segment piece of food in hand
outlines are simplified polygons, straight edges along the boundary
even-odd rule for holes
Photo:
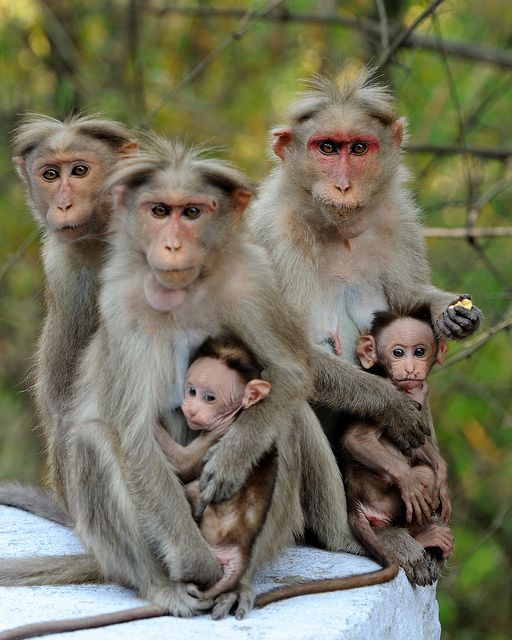
[[[473,305],[472,301],[468,298],[462,298],[452,305],[448,305],[450,306],[447,308],[462,307],[469,310],[473,307]]]

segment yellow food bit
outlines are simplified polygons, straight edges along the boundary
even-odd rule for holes
[[[471,300],[467,298],[463,298],[465,299],[458,300],[455,304],[449,306],[449,308],[460,307],[462,307],[469,310],[471,309],[473,305]]]

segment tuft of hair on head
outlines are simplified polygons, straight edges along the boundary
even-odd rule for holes
[[[170,171],[184,175],[188,175],[196,173],[206,182],[230,195],[237,189],[241,189],[254,195],[255,189],[246,176],[229,162],[223,160],[209,158],[213,150],[186,143],[180,140],[172,140],[154,133],[148,133],[143,136],[141,146],[137,156],[130,161],[125,162],[112,176],[109,182],[110,188],[120,184],[130,187],[138,186],[150,178],[157,171]]]
[[[437,341],[438,338],[434,326],[429,305],[425,303],[417,303],[408,307],[403,307],[386,310],[381,310],[374,313],[369,333],[377,338],[383,330],[393,322],[399,320],[409,318],[424,322],[431,328]]]
[[[124,125],[116,121],[103,119],[100,114],[84,114],[80,113],[72,114],[62,121],[46,115],[33,113],[26,113],[21,116],[19,123],[13,132],[12,139],[13,152],[15,156],[25,157],[39,144],[53,135],[67,131],[103,141],[115,149],[126,144],[133,144],[137,141],[133,133]]]
[[[245,383],[261,377],[262,368],[259,364],[255,355],[240,339],[231,334],[224,333],[217,336],[211,336],[205,340],[193,354],[190,361],[190,365],[196,359],[206,357],[213,358],[221,361],[229,368],[237,372]]]
[[[295,125],[301,124],[317,114],[321,110],[331,105],[338,106],[352,106],[361,109],[385,125],[391,125],[397,118],[394,97],[389,87],[377,80],[378,70],[368,65],[363,66],[355,71],[353,65],[347,64],[339,69],[337,73],[332,76],[317,75],[306,81],[307,89],[299,94],[297,101],[293,104],[287,115]]]

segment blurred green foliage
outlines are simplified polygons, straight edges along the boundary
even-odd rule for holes
[[[10,160],[10,133],[20,113],[34,110],[61,118],[74,110],[98,111],[137,127],[145,122],[158,131],[224,148],[225,154],[257,180],[268,172],[267,130],[283,119],[286,107],[303,78],[317,72],[332,71],[341,61],[356,64],[377,58],[382,49],[382,34],[336,23],[288,19],[254,21],[241,39],[236,39],[195,79],[170,98],[174,86],[239,27],[239,17],[212,15],[211,9],[236,12],[263,8],[266,3],[224,0],[171,3],[163,0],[91,0],[82,3],[60,0],[0,0],[0,357],[0,477],[33,481],[41,478],[41,448],[30,397],[31,363],[44,310],[38,239]],[[511,516],[512,452],[511,396],[512,366],[509,331],[499,331],[470,356],[440,370],[432,377],[431,396],[440,447],[450,466],[456,546],[449,573],[438,589],[444,638],[460,640],[505,640],[512,630],[512,520]],[[445,43],[458,42],[478,53],[480,46],[505,52],[512,39],[512,4],[504,0],[453,0],[442,3],[434,20],[426,19],[415,32],[434,43],[433,51],[417,45],[398,50],[383,73],[396,92],[400,111],[409,119],[410,144],[429,144],[510,150],[512,123],[510,115],[512,90],[511,67],[451,56]],[[463,155],[410,152],[406,158],[427,227],[464,227],[472,215],[477,227],[512,227],[510,211],[511,161]],[[512,237],[508,236],[476,240],[433,238],[428,241],[435,283],[444,289],[470,293],[487,317],[480,334],[511,317]],[[276,15],[313,15],[378,20],[377,2],[370,0],[291,0],[282,4]],[[384,1],[390,23],[410,24],[427,5],[419,0]],[[468,344],[450,344],[450,356],[464,352]]]

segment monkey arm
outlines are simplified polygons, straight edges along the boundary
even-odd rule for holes
[[[395,442],[399,449],[405,453],[425,442],[425,434],[430,434],[430,428],[421,417],[414,403],[394,387],[390,381],[377,376],[369,375],[352,364],[347,363],[315,346],[315,388],[312,398],[313,402],[324,405],[335,411],[341,411],[353,414],[385,426],[386,435]]]
[[[441,518],[444,522],[448,522],[451,516],[452,510],[451,500],[449,495],[448,476],[448,467],[445,461],[436,449],[433,444],[427,441],[425,444],[413,450],[413,460],[419,462],[427,463],[434,471],[436,479],[436,486],[435,490],[438,498],[441,504]]]
[[[204,431],[187,446],[183,446],[177,443],[162,426],[158,425],[155,432],[155,438],[162,448],[163,452],[172,463],[176,470],[180,479],[184,482],[189,482],[200,476],[202,467],[203,459],[209,448],[223,435],[215,431]]]
[[[205,503],[222,501],[232,496],[244,483],[251,469],[274,444],[280,430],[291,428],[293,411],[300,401],[305,401],[311,389],[312,375],[310,366],[311,358],[308,339],[291,310],[287,309],[275,286],[273,276],[267,264],[258,265],[258,286],[251,290],[250,283],[246,283],[244,295],[232,303],[234,308],[230,315],[227,330],[238,337],[252,350],[263,369],[262,377],[271,382],[272,388],[268,397],[243,411],[229,431],[207,454],[201,478],[201,492]]]
[[[410,465],[401,453],[390,443],[382,439],[383,429],[370,424],[358,423],[351,426],[342,437],[343,445],[356,460],[365,467],[377,473],[390,478],[393,484],[397,486],[399,490],[406,509],[406,522],[412,522],[414,516],[417,521],[421,522],[432,514],[432,505],[430,497],[413,472]]]

